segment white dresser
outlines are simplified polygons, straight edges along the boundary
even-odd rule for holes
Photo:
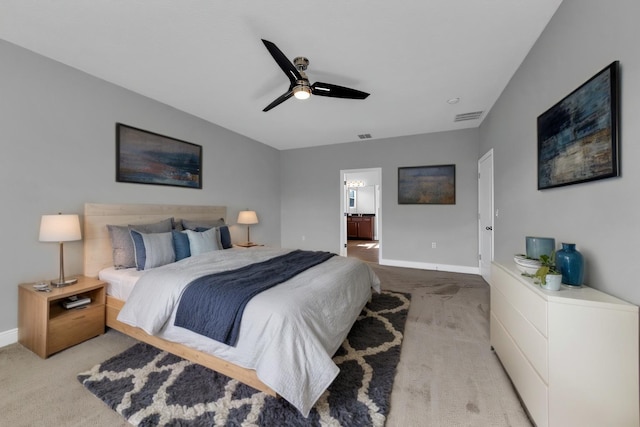
[[[577,289],[563,289],[555,292],[543,290],[530,279],[523,277],[512,262],[501,264],[493,262],[492,266],[490,332],[491,344],[512,381],[537,427],[640,426],[639,393],[640,387],[639,366],[639,324],[638,307],[589,287]]]

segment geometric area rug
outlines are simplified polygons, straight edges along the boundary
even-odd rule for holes
[[[410,294],[383,291],[379,294],[375,293],[363,310],[342,345],[333,358],[341,372],[316,403],[307,419],[284,399],[269,396],[228,377],[143,343],[139,343],[88,371],[78,375],[78,380],[91,392],[135,426],[362,426],[384,426],[389,410],[389,401],[401,349],[403,334],[410,302]]]

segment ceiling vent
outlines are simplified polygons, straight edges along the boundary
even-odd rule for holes
[[[455,117],[454,122],[473,120],[479,119],[480,117],[483,113],[483,111],[478,111],[474,112],[458,114]]]
[[[364,139],[370,139],[372,138],[371,134],[367,133],[365,134],[360,134],[359,133],[358,138],[363,140]]]

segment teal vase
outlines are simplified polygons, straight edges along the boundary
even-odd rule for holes
[[[583,285],[584,265],[583,255],[575,248],[576,245],[572,243],[562,243],[562,249],[557,251],[555,259],[556,267],[562,274],[562,283],[566,285],[579,287]]]

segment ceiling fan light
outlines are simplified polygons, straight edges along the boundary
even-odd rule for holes
[[[311,94],[311,90],[308,86],[304,85],[297,85],[293,90],[294,96],[298,99],[302,100],[307,99],[309,98]]]

